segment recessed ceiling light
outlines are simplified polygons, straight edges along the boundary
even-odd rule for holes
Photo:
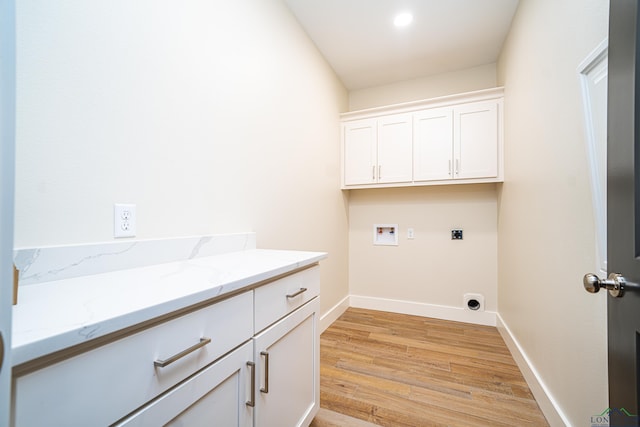
[[[397,27],[404,27],[409,25],[413,20],[413,16],[411,13],[407,12],[402,12],[404,13],[399,13],[394,19],[394,25]]]

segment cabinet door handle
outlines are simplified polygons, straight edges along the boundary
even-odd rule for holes
[[[299,290],[292,294],[288,294],[287,293],[286,298],[291,299],[289,298],[294,298],[303,293],[307,291],[309,289],[305,288],[300,288]]]
[[[379,165],[378,168],[378,180],[382,179],[381,178],[381,165]]]
[[[452,173],[452,163],[450,159],[448,162],[448,173],[451,177]]]
[[[459,175],[459,159],[456,159],[455,162],[455,174],[458,175]]]
[[[375,172],[375,165],[373,165],[372,168],[372,178],[374,181],[376,177]]]
[[[204,338],[200,338],[200,342],[176,354],[165,360],[158,360],[154,361],[154,366],[162,368],[167,366],[172,363],[178,360],[194,351],[205,346],[211,342],[211,338],[202,337]]]
[[[250,396],[250,400],[246,402],[246,405],[250,407],[255,407],[255,378],[256,380],[255,373],[255,363],[251,361],[248,361],[247,364],[251,369],[251,382],[250,389],[251,387]]]
[[[268,394],[269,390],[269,353],[265,351],[261,351],[261,355],[265,357],[265,362],[264,366],[265,372],[265,378],[264,387],[259,390],[263,393]]]
[[[1,371],[4,359],[4,339],[1,332],[0,333],[0,371]]]

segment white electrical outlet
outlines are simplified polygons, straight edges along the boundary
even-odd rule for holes
[[[114,204],[114,238],[129,237],[134,237],[136,234],[136,204]]]
[[[407,239],[414,239],[414,229],[412,228],[408,228],[407,231]]]

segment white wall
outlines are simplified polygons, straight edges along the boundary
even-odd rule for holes
[[[595,237],[579,82],[577,68],[581,61],[607,36],[608,2],[604,0],[522,0],[498,65],[499,84],[505,86],[505,182],[501,190],[498,204],[499,216],[498,234],[499,238],[499,311],[568,422],[576,426],[590,425],[590,416],[601,413],[607,407],[606,310],[605,295],[589,295],[582,289],[582,275],[595,269]]]
[[[18,69],[17,74],[17,152],[16,247],[87,243],[112,240],[113,203],[137,203],[137,239],[249,231],[257,232],[259,247],[327,251],[330,257],[322,265],[322,308],[330,307],[347,294],[347,198],[339,191],[339,113],[347,108],[347,92],[281,0],[187,1],[150,0],[64,1],[36,0],[17,4]]]
[[[485,296],[486,310],[493,311],[497,310],[497,195],[495,185],[456,185],[433,187],[368,190],[349,190],[349,274],[350,292],[354,295],[463,309],[463,293],[479,293]],[[362,109],[496,87],[496,65],[484,66],[356,91],[349,92],[349,103],[352,111],[355,107]],[[401,230],[399,247],[373,247],[372,242],[372,228],[374,223],[399,223]],[[454,226],[465,229],[465,240],[456,242],[450,240],[450,231]],[[406,229],[410,225],[417,232],[414,240],[406,240]],[[432,307],[421,313],[429,313]]]
[[[497,213],[495,184],[479,184],[367,190],[353,190],[350,197],[349,266],[350,291],[353,295],[396,300],[432,305],[463,308],[463,293],[478,293],[484,295],[486,310],[495,312],[497,307]],[[399,224],[398,246],[373,246],[373,226],[377,223]],[[463,228],[465,238],[461,241],[451,241],[451,228]],[[414,228],[414,240],[407,239],[408,227]]]
[[[413,101],[496,87],[496,64],[494,63],[468,69],[452,71],[451,72],[398,82],[386,85],[351,91],[349,93],[349,107],[350,111],[405,102]]]

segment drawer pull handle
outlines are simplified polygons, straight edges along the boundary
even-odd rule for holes
[[[200,342],[184,350],[165,360],[158,360],[154,361],[154,366],[159,367],[165,367],[174,362],[191,353],[196,350],[205,346],[211,342],[211,339],[203,337],[204,338],[200,338]]]
[[[265,351],[261,351],[261,355],[265,357],[265,378],[264,387],[259,390],[263,393],[268,394],[269,390],[269,353]]]
[[[0,371],[1,371],[3,363],[4,357],[4,343],[2,334],[0,331]]]
[[[255,382],[256,378],[255,373],[255,363],[251,361],[248,361],[247,364],[251,369],[251,385],[250,400],[246,402],[246,405],[250,407],[255,407]]]
[[[294,298],[299,295],[307,291],[307,288],[300,288],[298,291],[292,294],[289,294],[285,296],[288,298]]]

